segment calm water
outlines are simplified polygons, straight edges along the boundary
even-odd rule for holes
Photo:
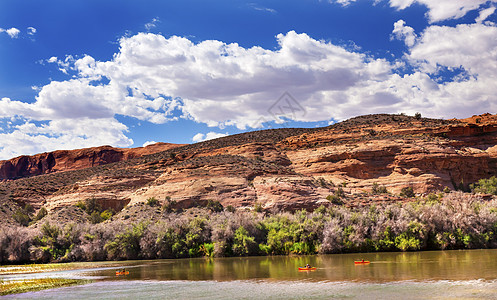
[[[57,272],[18,276],[0,276],[0,279],[27,277],[61,277],[92,278],[96,280],[93,284],[16,295],[9,298],[64,299],[190,299],[194,298],[207,299],[354,299],[447,299],[457,298],[486,299],[497,299],[497,250],[467,250],[463,251],[450,251],[399,253],[347,254],[295,257],[267,257],[167,260],[122,262],[131,273],[124,277],[115,275],[116,268],[110,268]],[[297,268],[308,263],[318,268],[314,271],[299,272]],[[370,265],[354,265],[353,261],[361,259],[370,260]]]

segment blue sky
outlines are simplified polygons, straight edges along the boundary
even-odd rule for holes
[[[190,143],[225,135],[266,128],[323,126],[358,115],[373,113],[421,113],[425,116],[445,118],[462,117],[488,112],[495,113],[497,102],[497,27],[496,0],[379,0],[215,1],[170,1],[76,0],[72,1],[2,0],[0,4],[0,159],[61,149],[73,149],[107,144],[120,147],[135,147],[154,142]]]

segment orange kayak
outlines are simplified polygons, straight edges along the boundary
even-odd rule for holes
[[[299,267],[298,270],[301,271],[305,271],[316,270],[316,267],[306,268],[308,267],[303,268]]]
[[[370,261],[354,261],[355,264],[370,264]]]
[[[128,275],[129,273],[129,271],[121,272],[123,271],[116,271],[116,276],[123,275]]]

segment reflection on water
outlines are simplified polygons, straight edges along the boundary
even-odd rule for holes
[[[244,280],[260,280],[265,279],[285,281],[291,280],[328,281],[348,281],[383,282],[409,280],[468,280],[479,279],[490,280],[497,279],[497,250],[465,250],[463,251],[432,251],[428,252],[347,254],[285,257],[287,256],[235,258],[164,260],[137,262],[131,264],[130,274],[125,279],[142,280],[210,280],[221,281]],[[298,268],[307,264],[318,268],[314,271],[298,272]],[[114,270],[101,270],[91,275],[107,275],[112,277]],[[369,260],[372,264],[364,265],[356,265],[352,262],[361,259]]]
[[[43,299],[58,298],[70,299],[83,298],[167,298],[171,299],[198,298],[208,299],[255,298],[293,299],[314,298],[363,298],[374,299],[401,298],[405,299],[441,297],[497,298],[497,250],[464,250],[427,252],[347,254],[289,257],[265,257],[165,260],[122,262],[131,273],[127,276],[115,276],[115,269],[95,269],[64,272],[65,276],[90,276],[103,279],[89,285],[16,295],[16,298],[23,297]],[[308,264],[318,268],[314,271],[299,272],[298,267]],[[354,260],[368,259],[372,264],[364,265],[355,265]]]

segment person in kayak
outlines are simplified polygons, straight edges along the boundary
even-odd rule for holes
[[[306,268],[310,269],[308,268],[311,268],[310,264],[308,264],[307,263]]]

